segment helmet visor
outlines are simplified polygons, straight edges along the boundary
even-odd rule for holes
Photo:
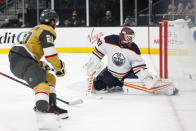
[[[58,24],[59,26],[59,17],[56,13],[52,13],[50,17],[52,21],[53,20],[54,20],[57,26]]]

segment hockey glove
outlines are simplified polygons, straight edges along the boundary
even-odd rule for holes
[[[84,65],[83,69],[84,71],[87,75],[88,76],[93,75],[91,74],[97,75],[101,70],[104,64],[99,58],[94,55],[89,59],[89,61]]]
[[[143,70],[141,70],[136,74],[141,81],[144,82],[146,88],[150,89],[151,88],[155,86],[158,81],[158,77],[154,76],[153,76],[149,73],[147,69]]]
[[[60,61],[61,65],[61,69],[59,71],[55,71],[56,76],[59,77],[63,77],[65,74],[66,73],[65,66],[64,62],[61,60]]]
[[[43,69],[46,71],[51,70],[50,66],[44,61],[40,61],[41,63],[42,70]]]

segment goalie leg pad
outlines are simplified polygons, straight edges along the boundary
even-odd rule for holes
[[[173,83],[168,80],[159,80],[154,87],[153,87],[149,89],[145,87],[145,84],[138,79],[125,79],[124,82],[123,88],[124,94],[135,94],[139,95],[143,94],[160,95],[176,95],[178,94],[178,90],[174,85]]]
[[[159,80],[158,83],[152,88],[148,90],[151,90],[155,93],[153,94],[164,95],[169,95],[167,96],[173,95],[177,95],[178,94],[178,90],[172,82],[168,80],[166,80],[162,79],[164,80]]]
[[[142,95],[153,94],[151,90],[150,92],[147,88],[146,89],[144,83],[142,82],[138,79],[134,79],[126,78],[124,81],[123,89],[124,93],[125,94],[138,95]]]

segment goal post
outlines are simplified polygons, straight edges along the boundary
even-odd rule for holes
[[[179,20],[172,21],[168,21],[164,20],[159,22],[159,72],[160,78],[167,79],[188,79],[192,78],[191,79],[195,78],[196,81],[196,40],[194,40],[194,32],[196,32],[196,28],[193,32],[193,28],[189,28],[188,23],[189,22],[183,19],[177,19]]]
[[[159,57],[160,73],[159,71],[160,78],[162,78],[167,79],[168,77],[168,21],[162,21],[160,22],[159,23],[159,44],[160,42],[159,47]]]

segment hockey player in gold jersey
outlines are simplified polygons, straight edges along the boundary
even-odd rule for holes
[[[56,93],[55,88],[56,82],[56,78],[53,74],[49,73],[48,68],[49,67],[46,62],[39,61],[43,57],[54,67],[55,73],[57,77],[61,77],[65,75],[65,70],[64,61],[60,60],[54,44],[54,40],[56,39],[56,34],[55,30],[56,25],[59,21],[58,15],[53,9],[47,9],[41,12],[40,19],[40,24],[36,26],[27,32],[22,41],[19,43],[14,44],[9,53],[10,69],[15,76],[24,80],[32,87],[35,93],[35,109],[42,112],[53,113],[57,114],[62,116],[62,118],[67,118],[67,110],[59,108],[56,104]]]

